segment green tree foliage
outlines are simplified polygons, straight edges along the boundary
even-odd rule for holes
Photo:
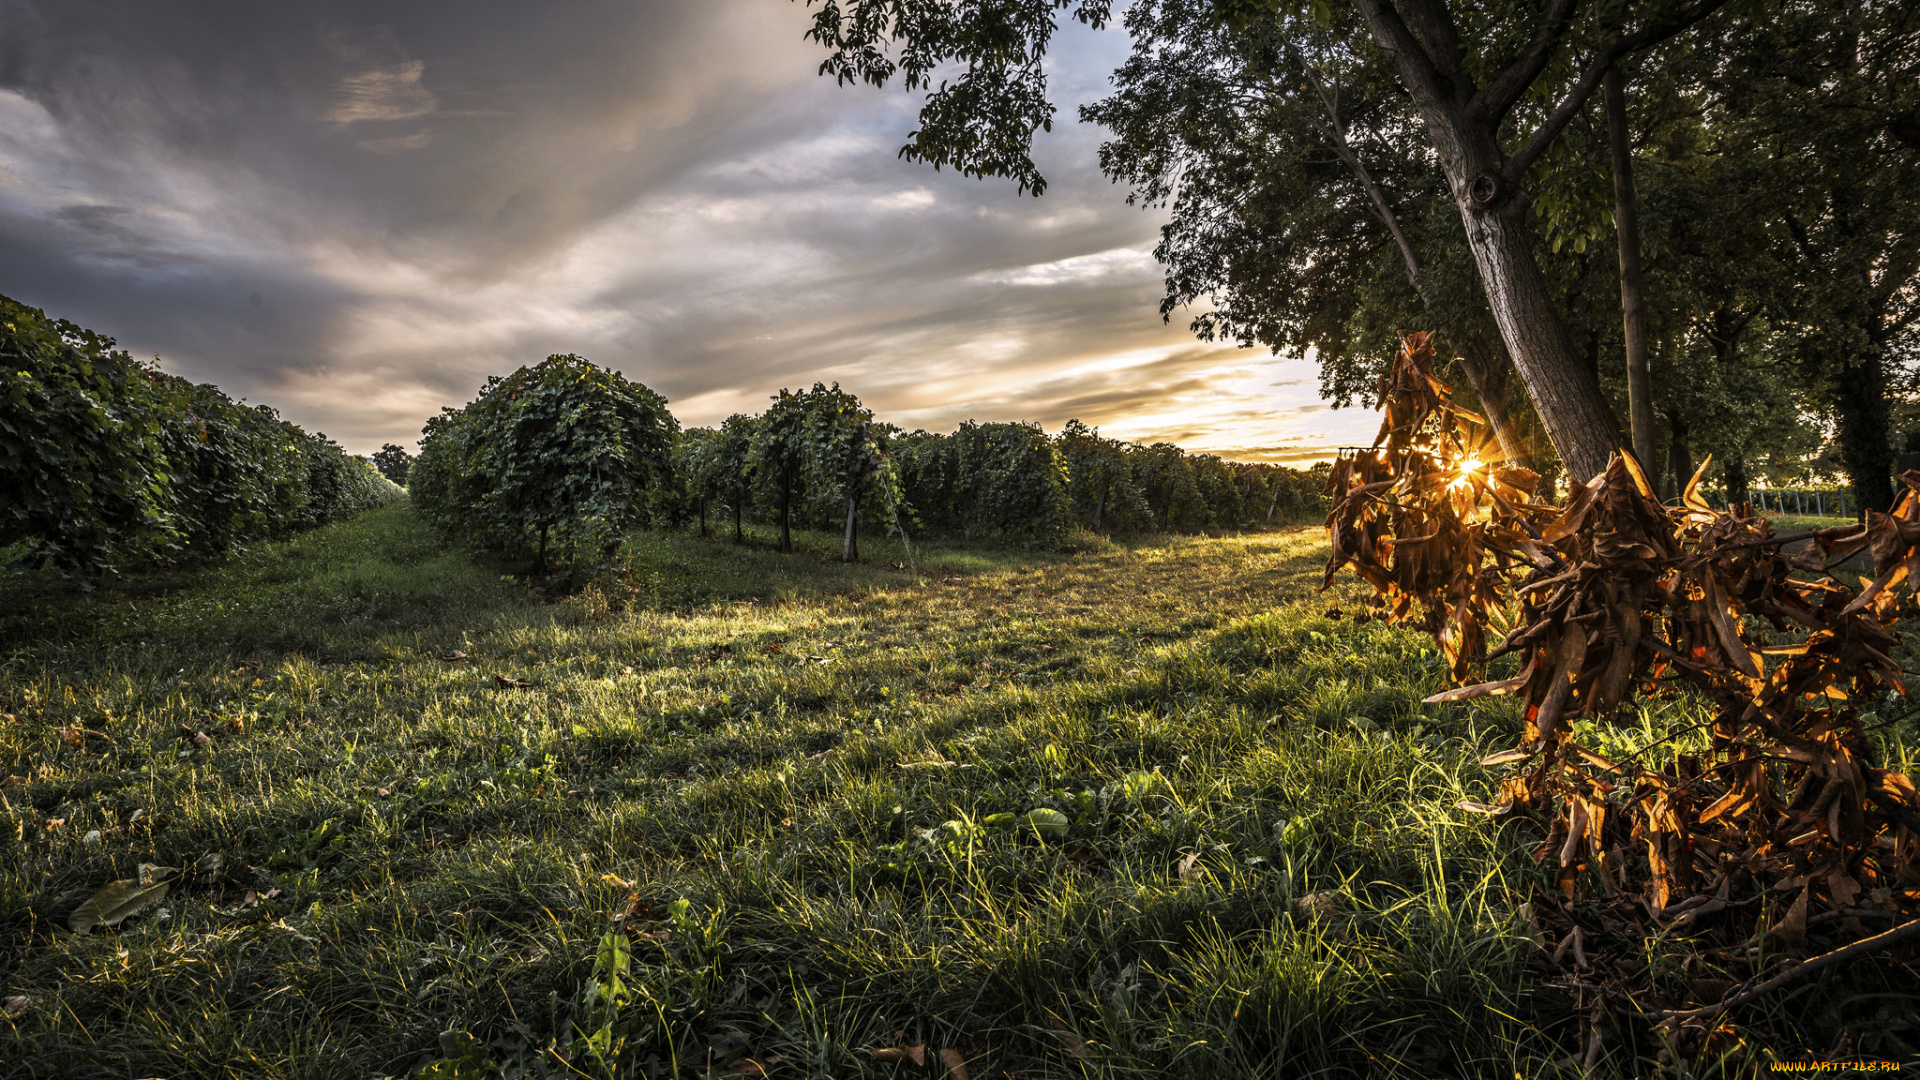
[[[397,444],[388,443],[383,445],[380,451],[372,455],[371,462],[390,482],[403,487],[407,484],[409,472],[415,457]]]
[[[1063,541],[1073,523],[1066,467],[1053,443],[1036,424],[1008,423],[976,423],[968,420],[951,437],[954,444],[954,469],[960,485],[954,496],[967,536],[1044,544]]]
[[[608,557],[623,532],[670,514],[675,482],[673,448],[678,426],[663,396],[573,355],[557,355],[505,377],[490,378],[476,399],[458,411],[449,409],[428,423],[412,476],[415,503],[440,529],[488,551],[533,554],[535,566],[545,567],[550,544],[559,543],[574,556]]]
[[[110,339],[0,296],[0,547],[25,541],[29,560],[87,578],[121,569],[224,556],[247,542],[317,525],[400,497],[399,489],[322,435],[311,435],[264,407],[246,408],[210,385],[197,385],[135,362]]]
[[[26,540],[31,556],[72,571],[111,572],[124,561],[152,555],[169,547],[177,536],[166,485],[170,480],[164,448],[165,402],[157,374],[112,348],[114,341],[6,298],[0,298],[0,546]]]
[[[699,534],[703,539],[709,536],[709,512],[719,497],[719,478],[714,467],[714,451],[720,435],[716,428],[688,428],[680,431],[675,440],[673,454],[675,477],[682,486],[685,497],[691,503]]]
[[[811,456],[809,442],[808,393],[782,389],[769,408],[758,418],[750,453],[750,468],[756,487],[777,506],[780,532],[779,551],[793,551],[791,532],[796,498],[804,494],[804,485]]]
[[[1099,435],[1098,431],[1075,419],[1069,421],[1055,441],[1068,471],[1070,495],[1076,520],[1091,531],[1138,531],[1146,527],[1150,519],[1150,513],[1143,493],[1133,474],[1126,443]]]
[[[744,543],[743,517],[752,500],[752,453],[758,425],[757,418],[743,414],[733,414],[724,421],[711,448],[711,455],[704,467],[711,469],[715,492],[732,514],[734,524],[734,543]]]
[[[892,518],[898,502],[898,478],[882,444],[883,431],[874,423],[873,414],[853,395],[841,389],[837,382],[828,388],[817,383],[807,396],[807,435],[810,478],[817,497],[837,506],[845,505],[845,528],[842,561],[858,559],[858,524],[862,500],[870,502],[869,510],[884,519]]]
[[[1775,330],[1789,339],[1805,379],[1833,412],[1841,455],[1862,505],[1885,511],[1892,503],[1892,392],[1920,356],[1920,118],[1920,11],[1910,4],[1876,3],[1841,5],[1803,0],[1773,0],[1727,38],[1725,63],[1703,72],[1714,99],[1710,118],[1721,153],[1742,161],[1765,195],[1756,205],[1777,287],[1769,309]]]

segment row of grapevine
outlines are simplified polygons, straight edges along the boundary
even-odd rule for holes
[[[555,355],[540,363],[488,381],[474,401],[458,410],[449,408],[428,422],[409,476],[409,491],[418,510],[442,531],[484,551],[534,554],[536,565],[545,565],[550,547],[565,549],[571,561],[583,556],[605,560],[626,531],[657,519],[678,486],[673,456],[679,428],[660,394],[573,355]]]
[[[842,558],[857,559],[860,533],[873,530],[1045,545],[1062,543],[1078,529],[1107,533],[1229,530],[1323,515],[1325,471],[1233,463],[1164,443],[1146,446],[1108,439],[1075,420],[1056,438],[1033,424],[967,422],[950,435],[905,431],[876,421],[871,411],[836,384],[781,391],[757,417],[738,413],[716,427],[681,430],[659,394],[569,354],[489,381],[474,402],[429,421],[409,478],[416,506],[444,532],[482,551],[530,557],[542,567],[557,544],[565,562],[604,561],[621,534],[641,524],[665,527],[696,523],[703,537],[728,520],[738,542],[748,521],[778,526],[780,549],[791,550],[793,528],[829,528],[843,533]]]
[[[964,422],[952,435],[903,430],[874,421],[849,393],[817,384],[811,392],[782,392],[767,412],[757,417],[737,414],[718,427],[689,429],[681,436],[680,462],[688,517],[698,519],[703,536],[713,513],[731,518],[737,540],[745,520],[782,524],[782,547],[791,524],[839,528],[844,518],[850,548],[859,528],[905,529],[909,534],[1040,544],[1060,544],[1077,529],[1106,534],[1219,531],[1320,519],[1325,513],[1326,466],[1301,471],[1276,465],[1237,463],[1163,443],[1146,446],[1108,438],[1074,420],[1056,437],[1033,424]],[[821,466],[836,432],[853,433],[863,470],[846,479]],[[858,414],[858,423],[835,419]]]
[[[250,407],[232,400],[212,385],[195,384],[135,361],[107,338],[0,295],[0,550],[23,544],[26,561],[86,579],[132,567],[150,567],[224,556],[246,542],[280,536],[399,498],[400,489],[322,435],[307,433],[264,406]]]

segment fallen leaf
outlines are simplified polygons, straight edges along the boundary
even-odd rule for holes
[[[1201,853],[1193,852],[1180,859],[1176,865],[1177,876],[1183,880],[1187,879],[1193,872],[1198,863]]]
[[[171,886],[167,879],[178,873],[177,869],[141,864],[138,878],[112,881],[69,916],[68,925],[77,934],[88,934],[95,926],[113,926],[162,900]]]
[[[495,688],[499,689],[522,688],[529,688],[534,685],[530,680],[494,674],[493,681]]]
[[[8,788],[23,785],[27,783],[26,777],[15,774],[0,779],[0,788]]]
[[[946,1048],[939,1051],[939,1059],[945,1066],[950,1080],[969,1080],[969,1073],[964,1055],[958,1050],[953,1048]]]
[[[211,746],[214,740],[203,731],[197,731],[192,737],[191,741],[196,745],[202,747]]]
[[[29,999],[24,995],[11,995],[0,999],[0,1013],[8,1019],[14,1019],[24,1014],[29,1006]]]
[[[917,1066],[925,1066],[925,1043],[908,1046],[899,1046],[887,1048],[878,1048],[872,1051],[872,1059],[877,1062],[888,1063],[897,1063],[910,1062]]]
[[[836,748],[829,748],[815,754],[809,755],[805,759],[811,762],[818,763],[823,762],[836,753]]]
[[[465,661],[469,657],[464,651],[455,649],[444,653],[440,656],[443,661],[454,662]]]
[[[1324,891],[1301,897],[1295,903],[1296,911],[1312,920],[1322,920],[1330,918],[1341,910],[1344,903],[1339,893]]]

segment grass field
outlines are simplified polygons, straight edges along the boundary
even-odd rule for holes
[[[952,549],[916,551],[917,579],[896,547],[863,540],[871,563],[846,568],[824,558],[831,536],[792,556],[684,537],[635,539],[632,604],[614,611],[599,592],[552,600],[437,545],[401,504],[261,550],[224,568],[137,584],[85,603],[16,575],[1,582],[0,795],[12,857],[0,864],[0,1074],[22,1077],[398,1077],[445,1054],[439,1075],[602,1075],[601,1054],[649,1075],[1077,1077],[1576,1076],[1578,1016],[1551,987],[1523,905],[1542,883],[1526,822],[1496,827],[1453,806],[1492,791],[1478,758],[1513,744],[1518,722],[1505,699],[1424,707],[1443,675],[1430,641],[1360,620],[1353,586],[1316,594],[1325,544],[1318,529],[1112,547],[1072,556]],[[1920,1040],[1912,970],[1871,962],[1782,993],[1736,1015],[1752,1057],[1912,1059]],[[139,878],[141,864],[179,869],[162,901],[114,928],[72,934],[67,917],[110,881]],[[1678,1003],[1696,980],[1746,972],[1682,966],[1673,942],[1628,942],[1634,977]],[[1651,1076],[1658,1047],[1623,1024],[1592,1076]],[[1690,718],[1683,704],[1661,704],[1635,730],[1591,735],[1616,748],[1653,742]],[[1911,722],[1879,729],[1892,764],[1913,768]]]

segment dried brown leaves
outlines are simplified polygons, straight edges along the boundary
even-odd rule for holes
[[[1855,704],[1903,687],[1892,654],[1897,607],[1920,577],[1920,472],[1902,477],[1909,488],[1891,515],[1870,512],[1867,524],[1783,537],[1742,507],[1717,513],[1697,493],[1705,465],[1675,505],[1662,505],[1631,455],[1624,453],[1557,507],[1533,501],[1535,475],[1493,462],[1480,419],[1448,402],[1449,389],[1430,374],[1433,354],[1427,335],[1412,334],[1380,389],[1385,417],[1373,450],[1337,462],[1330,478],[1328,583],[1348,566],[1373,586],[1390,619],[1434,634],[1456,679],[1466,684],[1487,659],[1513,653],[1523,659],[1518,677],[1448,690],[1430,702],[1517,693],[1527,702],[1522,746],[1487,762],[1511,765],[1497,807],[1466,807],[1502,814],[1525,808],[1547,814],[1551,832],[1534,854],[1557,859],[1563,893],[1583,891],[1641,905],[1657,924],[1676,928],[1735,905],[1738,897],[1773,889],[1779,920],[1764,932],[1787,942],[1803,937],[1809,916],[1839,910],[1920,911],[1920,796],[1907,776],[1877,767]],[[1663,693],[1690,686],[1712,705],[1711,750],[1659,770],[1638,761],[1611,762],[1570,737],[1575,718],[1607,719],[1636,694]],[[1872,554],[1875,578],[1858,589],[1826,574],[1828,564],[1863,550]],[[1804,539],[1804,550],[1789,558],[1784,546]]]

